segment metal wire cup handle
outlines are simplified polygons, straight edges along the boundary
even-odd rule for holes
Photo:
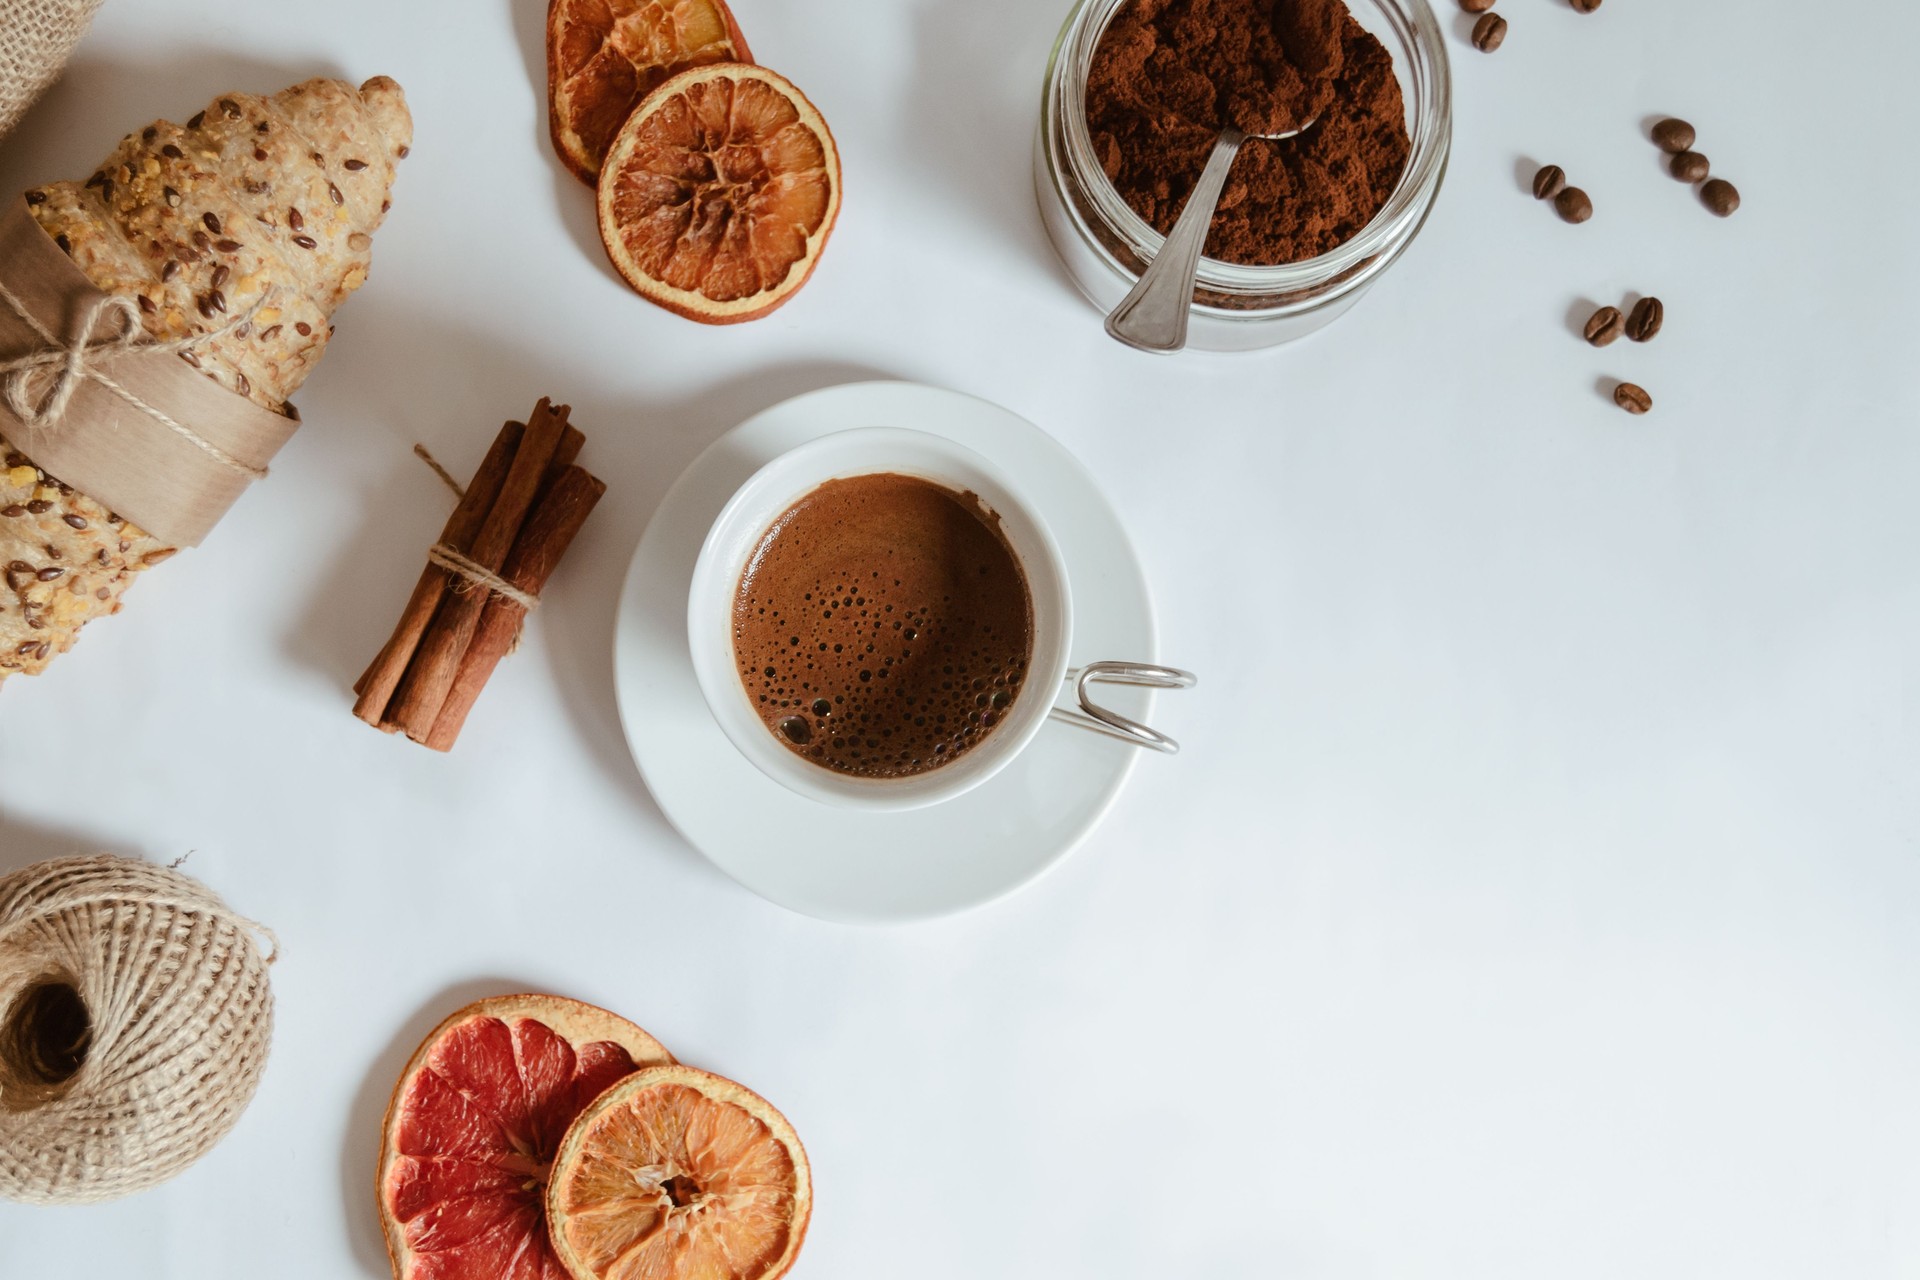
[[[1197,683],[1197,676],[1187,671],[1158,665],[1113,661],[1103,661],[1067,671],[1065,681],[1073,686],[1080,710],[1056,706],[1051,711],[1050,718],[1169,755],[1177,754],[1181,748],[1176,740],[1097,704],[1087,690],[1090,683],[1103,683],[1169,689],[1193,688]]]

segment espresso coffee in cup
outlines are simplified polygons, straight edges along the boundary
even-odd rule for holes
[[[734,661],[742,685],[768,732],[789,750],[835,773],[870,779],[905,778],[939,769],[966,754],[993,733],[1019,696],[1034,655],[1034,605],[1027,577],[996,516],[976,495],[914,476],[885,472],[828,480],[789,506],[760,536],[739,579],[731,612]]]

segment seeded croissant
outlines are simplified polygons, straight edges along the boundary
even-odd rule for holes
[[[220,330],[261,302],[246,324],[187,349],[181,357],[221,385],[269,409],[280,411],[326,349],[334,309],[367,279],[371,238],[387,212],[396,163],[407,155],[413,126],[399,84],[380,76],[356,89],[340,80],[313,79],[268,97],[236,93],[221,96],[182,126],[161,120],[128,137],[89,179],[40,187],[25,194],[34,217],[100,290],[135,300],[146,332],[159,341]],[[37,467],[19,450],[6,450],[0,469],[0,554],[7,590],[0,593],[0,680],[13,671],[37,673],[94,617],[119,611],[121,595],[140,571],[174,554],[173,549]]]

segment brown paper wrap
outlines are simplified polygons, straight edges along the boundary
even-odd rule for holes
[[[14,200],[0,215],[0,280],[65,348],[86,344],[85,364],[185,429],[185,435],[91,377],[81,378],[60,421],[43,427],[28,427],[0,399],[0,439],[32,458],[35,464],[172,545],[197,546],[296,430],[300,420],[290,404],[283,417],[213,383],[172,352],[104,350],[111,332],[78,333],[91,309],[105,297],[37,224],[24,200]],[[0,363],[46,351],[49,345],[0,299]],[[109,319],[99,327],[114,331],[118,323]]]

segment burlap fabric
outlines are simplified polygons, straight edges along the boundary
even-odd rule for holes
[[[59,76],[77,43],[84,37],[101,0],[0,0],[0,141],[5,139],[25,113]]]
[[[267,1056],[273,1014],[266,964],[255,935],[272,936],[232,911],[213,893],[178,871],[126,859],[97,855],[41,862],[0,878],[0,1195],[38,1204],[95,1202],[143,1190],[180,1172],[225,1137],[253,1096]]]

